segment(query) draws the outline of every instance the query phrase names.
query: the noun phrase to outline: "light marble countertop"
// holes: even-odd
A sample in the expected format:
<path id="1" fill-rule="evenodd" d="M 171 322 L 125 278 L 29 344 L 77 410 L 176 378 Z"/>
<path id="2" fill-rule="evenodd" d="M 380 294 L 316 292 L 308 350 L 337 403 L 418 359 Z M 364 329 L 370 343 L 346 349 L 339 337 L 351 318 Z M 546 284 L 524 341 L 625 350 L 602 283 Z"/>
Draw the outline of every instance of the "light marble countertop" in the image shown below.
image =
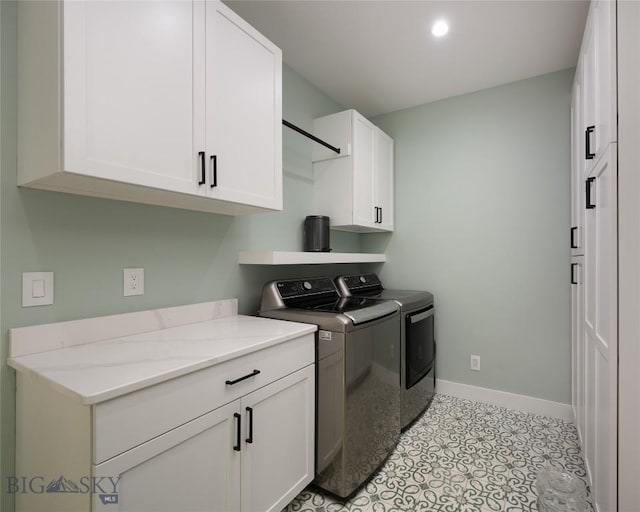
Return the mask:
<path id="1" fill-rule="evenodd" d="M 248 316 L 237 315 L 79 345 L 9 358 L 8 364 L 18 371 L 43 379 L 60 391 L 88 405 L 97 403 L 250 353 L 316 331 L 317 327 L 313 325 Z"/>

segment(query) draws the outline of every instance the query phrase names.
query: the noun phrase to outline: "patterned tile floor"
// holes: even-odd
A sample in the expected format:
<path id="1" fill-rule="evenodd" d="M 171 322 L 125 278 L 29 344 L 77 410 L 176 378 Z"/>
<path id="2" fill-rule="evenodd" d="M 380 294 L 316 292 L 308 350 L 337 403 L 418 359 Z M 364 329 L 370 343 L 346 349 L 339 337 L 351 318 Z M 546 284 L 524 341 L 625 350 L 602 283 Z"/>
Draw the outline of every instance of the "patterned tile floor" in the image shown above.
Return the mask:
<path id="1" fill-rule="evenodd" d="M 535 484 L 537 472 L 541 467 L 550 467 L 574 474 L 585 480 L 585 471 L 576 429 L 572 423 L 556 419 L 437 394 L 430 407 L 422 417 L 402 435 L 396 448 L 370 480 L 347 501 L 342 501 L 311 486 L 306 489 L 284 510 L 288 512 L 495 512 L 538 511 Z"/>

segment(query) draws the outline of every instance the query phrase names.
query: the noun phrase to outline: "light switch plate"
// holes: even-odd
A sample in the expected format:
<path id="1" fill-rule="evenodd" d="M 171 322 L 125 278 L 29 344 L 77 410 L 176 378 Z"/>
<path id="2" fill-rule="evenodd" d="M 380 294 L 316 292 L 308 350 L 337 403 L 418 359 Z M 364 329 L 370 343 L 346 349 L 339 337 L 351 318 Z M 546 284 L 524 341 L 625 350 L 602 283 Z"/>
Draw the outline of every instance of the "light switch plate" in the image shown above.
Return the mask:
<path id="1" fill-rule="evenodd" d="M 54 272 L 26 272 L 22 274 L 22 307 L 28 307 L 54 304 Z"/>

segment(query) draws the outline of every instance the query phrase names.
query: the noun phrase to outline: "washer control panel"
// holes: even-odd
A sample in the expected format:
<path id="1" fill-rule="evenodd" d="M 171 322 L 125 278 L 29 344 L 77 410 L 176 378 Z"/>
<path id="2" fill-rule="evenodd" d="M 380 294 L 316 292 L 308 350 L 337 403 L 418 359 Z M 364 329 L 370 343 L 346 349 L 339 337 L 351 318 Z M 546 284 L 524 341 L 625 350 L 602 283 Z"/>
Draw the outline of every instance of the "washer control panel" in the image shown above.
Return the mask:
<path id="1" fill-rule="evenodd" d="M 309 295 L 337 293 L 334 283 L 330 278 L 324 277 L 319 278 L 312 278 L 297 280 L 279 281 L 277 284 L 278 291 L 282 299 L 288 299 L 307 296 Z"/>

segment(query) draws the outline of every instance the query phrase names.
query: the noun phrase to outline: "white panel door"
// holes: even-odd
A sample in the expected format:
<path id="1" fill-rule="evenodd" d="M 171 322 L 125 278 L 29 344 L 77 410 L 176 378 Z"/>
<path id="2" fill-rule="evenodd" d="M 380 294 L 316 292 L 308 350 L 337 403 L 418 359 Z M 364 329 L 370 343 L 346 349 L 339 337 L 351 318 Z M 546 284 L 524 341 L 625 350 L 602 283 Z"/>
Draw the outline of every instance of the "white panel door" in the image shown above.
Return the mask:
<path id="1" fill-rule="evenodd" d="M 596 126 L 595 139 L 596 159 L 603 153 L 609 143 L 617 140 L 616 95 L 616 0 L 598 0 L 594 2 L 595 16 L 594 24 L 595 36 L 595 75 L 596 79 L 595 90 L 595 122 Z"/>
<path id="2" fill-rule="evenodd" d="M 242 467 L 241 500 L 243 512 L 279 512 L 314 478 L 314 457 L 315 365 L 311 365 L 241 398 L 245 441 L 242 446 Z"/>
<path id="3" fill-rule="evenodd" d="M 238 512 L 240 508 L 240 452 L 233 449 L 238 441 L 237 432 L 239 409 L 239 399 L 105 462 L 94 467 L 94 477 L 106 477 L 102 486 L 106 496 L 99 492 L 94 495 L 94 512 Z M 111 502 L 108 476 L 121 478 L 117 486 L 117 505 Z"/>
<path id="4" fill-rule="evenodd" d="M 196 180 L 200 164 L 194 144 L 194 131 L 201 130 L 194 115 L 194 61 L 197 57 L 196 47 L 203 47 L 204 25 L 195 23 L 194 3 L 181 1 L 118 2 L 102 1 L 64 2 L 64 171 L 189 194 L 202 194 L 205 190 L 198 187 Z"/>
<path id="5" fill-rule="evenodd" d="M 584 316 L 584 257 L 580 256 L 572 258 L 571 267 L 572 299 L 572 404 L 576 426 L 581 440 L 584 445 L 585 413 L 585 379 Z"/>
<path id="6" fill-rule="evenodd" d="M 390 231 L 394 229 L 394 140 L 376 127 L 375 136 L 375 163 L 374 186 L 375 193 L 374 204 L 380 209 L 378 213 L 378 228 Z"/>
<path id="7" fill-rule="evenodd" d="M 206 144 L 208 175 L 207 188 L 211 197 L 239 203 L 282 210 L 282 61 L 281 50 L 220 2 L 211 0 L 206 2 Z"/>
<path id="8" fill-rule="evenodd" d="M 576 79 L 573 86 L 571 118 L 571 135 L 572 139 L 571 160 L 571 223 L 570 238 L 571 252 L 572 256 L 580 255 L 584 254 L 583 233 L 584 205 L 584 170 L 585 166 L 584 151 L 584 142 L 585 138 L 582 120 L 582 90 L 580 78 L 581 69 L 576 70 Z"/>
<path id="9" fill-rule="evenodd" d="M 584 167 L 583 176 L 585 179 L 595 163 L 596 153 L 596 111 L 595 107 L 596 95 L 596 57 L 595 24 L 596 11 L 592 2 L 590 9 L 584 33 L 580 57 L 582 102 L 582 125 L 578 135 L 586 138 L 583 147 L 582 156 Z"/>
<path id="10" fill-rule="evenodd" d="M 617 239 L 617 145 L 613 142 L 598 160 L 585 185 L 588 189 L 586 198 L 585 235 L 585 296 L 586 300 L 585 321 L 585 343 L 587 358 L 586 376 L 587 406 L 587 440 L 585 448 L 588 466 L 592 475 L 595 503 L 599 512 L 616 510 L 617 468 Z"/>
<path id="11" fill-rule="evenodd" d="M 600 158 L 610 142 L 617 140 L 616 115 L 616 91 L 615 16 L 616 2 L 612 0 L 594 0 L 591 4 L 583 41 L 581 56 L 583 96 L 583 130 L 589 130 L 585 135 L 585 154 L 592 154 L 594 158 L 587 160 L 587 172 L 591 171 L 596 161 Z"/>
<path id="12" fill-rule="evenodd" d="M 353 112 L 353 138 L 353 224 L 371 228 L 377 228 L 376 217 L 376 211 L 374 201 L 375 188 L 374 177 L 375 169 L 374 152 L 376 132 L 377 128 L 360 114 Z"/>

